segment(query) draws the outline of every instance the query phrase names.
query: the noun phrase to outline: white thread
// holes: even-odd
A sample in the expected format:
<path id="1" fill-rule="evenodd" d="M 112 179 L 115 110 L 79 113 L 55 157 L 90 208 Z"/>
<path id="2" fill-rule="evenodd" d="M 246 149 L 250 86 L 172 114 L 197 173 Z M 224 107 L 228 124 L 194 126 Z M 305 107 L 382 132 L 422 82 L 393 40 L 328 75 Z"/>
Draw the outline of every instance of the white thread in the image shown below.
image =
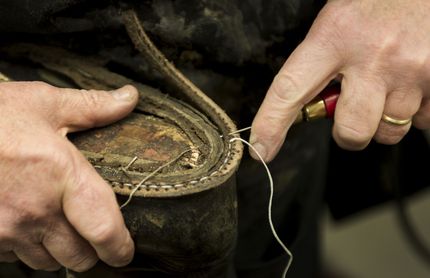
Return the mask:
<path id="1" fill-rule="evenodd" d="M 236 141 L 240 141 L 248 146 L 253 150 L 260 160 L 264 166 L 267 173 L 269 179 L 270 193 L 268 209 L 268 218 L 270 227 L 273 235 L 277 241 L 287 254 L 289 258 L 287 265 L 282 275 L 282 278 L 285 278 L 288 271 L 291 265 L 293 258 L 293 256 L 291 252 L 282 241 L 279 237 L 277 233 L 273 224 L 272 215 L 272 207 L 274 191 L 274 184 L 272 176 L 270 171 L 267 165 L 264 161 L 263 159 L 256 149 L 247 141 L 241 138 L 237 137 L 230 139 L 230 142 Z"/>
<path id="2" fill-rule="evenodd" d="M 232 135 L 243 132 L 244 131 L 250 130 L 252 127 L 250 126 L 248 127 L 247 127 L 231 132 L 226 135 Z M 221 139 L 224 135 L 220 135 Z"/>
<path id="3" fill-rule="evenodd" d="M 152 172 L 149 175 L 142 179 L 130 193 L 128 199 L 120 206 L 120 210 L 121 209 L 128 205 L 132 199 L 137 190 L 149 179 L 155 175 L 160 171 L 166 167 L 173 163 L 184 155 L 184 154 L 193 150 L 197 148 L 195 147 L 194 147 L 180 153 L 177 157 L 176 157 L 173 159 L 162 165 Z M 150 186 L 149 186 L 150 188 L 152 187 Z"/>
<path id="4" fill-rule="evenodd" d="M 131 166 L 138 158 L 136 155 L 128 164 L 128 165 L 120 169 L 124 170 L 122 171 L 127 171 Z"/>

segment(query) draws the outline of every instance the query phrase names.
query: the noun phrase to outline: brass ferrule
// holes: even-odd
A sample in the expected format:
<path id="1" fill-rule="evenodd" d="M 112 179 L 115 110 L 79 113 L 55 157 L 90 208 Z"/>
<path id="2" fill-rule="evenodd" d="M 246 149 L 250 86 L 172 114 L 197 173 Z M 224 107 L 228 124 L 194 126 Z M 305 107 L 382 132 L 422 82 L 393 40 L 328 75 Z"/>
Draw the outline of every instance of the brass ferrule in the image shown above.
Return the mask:
<path id="1" fill-rule="evenodd" d="M 305 121 L 309 121 L 317 119 L 326 117 L 326 109 L 324 101 L 321 99 L 315 99 L 309 103 L 302 109 L 303 117 Z"/>

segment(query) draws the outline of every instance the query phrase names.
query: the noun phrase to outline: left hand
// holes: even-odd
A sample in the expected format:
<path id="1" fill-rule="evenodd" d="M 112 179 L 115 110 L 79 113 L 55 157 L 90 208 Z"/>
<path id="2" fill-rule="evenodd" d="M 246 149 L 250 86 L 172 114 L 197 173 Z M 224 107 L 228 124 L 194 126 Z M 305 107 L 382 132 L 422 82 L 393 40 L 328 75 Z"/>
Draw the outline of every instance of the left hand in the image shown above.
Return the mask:
<path id="1" fill-rule="evenodd" d="M 99 258 L 109 265 L 117 267 L 126 265 L 132 260 L 134 253 L 134 243 L 125 224 L 113 190 L 91 165 L 78 149 L 66 138 L 66 133 L 107 125 L 123 118 L 132 111 L 138 100 L 138 91 L 130 85 L 114 91 L 80 90 L 54 87 L 42 82 L 2 82 L 0 88 L 0 262 L 12 262 L 19 259 L 31 268 L 52 271 L 56 270 L 63 266 L 78 272 L 89 270 Z"/>
<path id="2" fill-rule="evenodd" d="M 265 161 L 272 160 L 282 145 L 288 130 L 292 124 L 299 110 L 314 97 L 334 78 L 342 78 L 342 91 L 337 104 L 334 120 L 333 137 L 340 147 L 351 150 L 359 150 L 365 148 L 372 139 L 385 144 L 394 144 L 400 141 L 410 128 L 412 124 L 418 128 L 430 128 L 430 0 L 332 0 L 327 3 L 316 19 L 306 38 L 291 55 L 275 78 L 254 120 L 250 140 L 261 153 Z M 380 120 L 384 114 L 396 119 L 412 119 L 412 123 L 401 125 L 391 124 Z"/>

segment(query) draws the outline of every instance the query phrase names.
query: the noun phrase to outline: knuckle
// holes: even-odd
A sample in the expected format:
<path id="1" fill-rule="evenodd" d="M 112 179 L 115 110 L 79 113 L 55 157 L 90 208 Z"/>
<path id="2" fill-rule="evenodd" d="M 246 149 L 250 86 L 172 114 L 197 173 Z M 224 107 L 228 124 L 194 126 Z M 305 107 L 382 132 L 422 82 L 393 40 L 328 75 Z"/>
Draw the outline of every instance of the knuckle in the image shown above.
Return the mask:
<path id="1" fill-rule="evenodd" d="M 391 145 L 396 144 L 401 141 L 401 140 L 405 135 L 410 127 L 392 127 L 394 128 L 388 127 L 384 127 L 386 128 L 379 128 L 374 137 L 375 141 L 382 144 Z"/>
<path id="2" fill-rule="evenodd" d="M 383 38 L 383 39 L 379 41 L 378 46 L 379 51 L 383 53 L 390 54 L 390 53 L 394 54 L 395 53 L 399 54 L 400 47 L 400 43 L 398 38 L 396 36 L 390 35 L 392 36 L 388 35 Z M 396 57 L 397 60 L 399 60 L 399 57 Z"/>
<path id="3" fill-rule="evenodd" d="M 50 187 L 42 186 L 37 186 L 38 194 L 29 199 L 27 194 L 12 196 L 7 202 L 14 213 L 14 217 L 13 222 L 17 225 L 21 225 L 29 223 L 46 223 L 51 220 L 51 216 L 59 211 L 59 204 L 58 200 L 59 196 L 57 191 Z M 31 171 L 35 173 L 44 174 L 44 182 L 63 184 L 66 177 L 69 162 L 63 151 L 57 147 L 54 147 L 55 141 L 47 145 L 40 149 L 22 150 L 19 159 L 25 159 L 27 165 L 31 165 Z M 32 186 L 36 186 L 38 181 L 28 173 L 23 173 L 23 178 L 30 182 Z"/>
<path id="4" fill-rule="evenodd" d="M 386 38 L 381 44 L 379 50 L 380 54 L 383 58 L 385 66 L 389 71 L 393 72 L 396 76 L 400 76 L 404 80 L 415 80 L 420 73 L 425 73 L 426 63 L 427 65 L 426 57 L 424 57 L 418 53 L 413 51 L 406 51 L 402 44 L 401 39 L 397 38 Z M 397 67 L 392 68 L 393 63 Z M 402 69 L 401 73 L 396 69 Z"/>
<path id="5" fill-rule="evenodd" d="M 85 104 L 89 107 L 96 107 L 100 106 L 103 102 L 104 96 L 105 95 L 101 92 L 93 90 L 87 91 L 82 90 L 80 93 Z"/>
<path id="6" fill-rule="evenodd" d="M 18 223 L 22 224 L 29 223 L 38 222 L 43 219 L 45 218 L 45 211 L 40 209 L 31 207 L 32 208 L 23 209 L 19 211 L 18 220 L 17 218 Z M 21 205 L 20 207 L 26 207 L 22 205 Z"/>
<path id="7" fill-rule="evenodd" d="M 96 124 L 97 120 L 95 111 L 100 111 L 105 107 L 106 101 L 109 101 L 104 92 L 100 91 L 92 90 L 65 90 L 58 99 L 58 106 L 66 108 L 62 111 L 61 117 L 60 124 L 64 124 L 64 121 L 76 121 L 76 119 L 69 118 L 76 115 L 75 111 L 79 111 L 79 121 L 86 125 L 93 126 Z"/>
<path id="8" fill-rule="evenodd" d="M 380 60 L 382 71 L 389 72 L 402 79 L 405 81 L 410 80 L 416 80 L 421 75 L 425 75 L 429 66 L 428 59 L 429 59 L 428 52 L 414 51 L 410 48 L 405 47 L 403 38 L 398 35 L 387 35 L 376 44 L 371 47 L 375 49 L 375 55 L 378 60 Z M 411 85 L 415 85 L 413 81 Z M 397 65 L 394 68 L 393 65 Z M 401 68 L 401 71 L 397 70 Z"/>
<path id="9" fill-rule="evenodd" d="M 355 17 L 356 12 L 356 8 L 349 4 L 345 1 L 329 1 L 324 7 L 317 18 L 316 22 L 318 26 L 318 31 L 317 35 L 326 35 L 330 34 L 333 35 L 337 35 L 336 32 L 351 29 L 351 21 L 356 23 L 359 21 L 352 21 L 351 18 Z M 324 36 L 325 39 L 329 36 Z"/>
<path id="10" fill-rule="evenodd" d="M 349 150 L 361 150 L 365 148 L 370 141 L 373 135 L 369 128 L 365 126 L 357 127 L 353 127 L 350 125 L 339 123 L 335 123 L 335 131 L 334 135 L 335 139 L 339 146 Z"/>
<path id="11" fill-rule="evenodd" d="M 83 103 L 81 107 L 78 109 L 83 110 L 87 113 L 83 113 L 83 115 L 85 122 L 90 125 L 95 125 L 97 121 L 96 115 L 91 112 L 101 110 L 104 106 L 106 99 L 105 93 L 97 91 L 91 90 L 89 91 L 81 91 L 81 92 Z"/>
<path id="12" fill-rule="evenodd" d="M 298 103 L 304 106 L 304 104 L 301 98 L 302 94 L 299 93 L 300 87 L 300 83 L 298 77 L 284 71 L 278 73 L 273 80 L 271 93 L 274 98 L 274 101 L 281 104 L 294 106 Z"/>
<path id="13" fill-rule="evenodd" d="M 283 71 L 280 71 L 274 78 L 274 83 L 273 81 L 274 87 L 274 93 L 281 98 L 285 96 L 284 92 L 289 91 L 297 91 L 299 86 L 298 87 L 298 82 L 295 76 L 287 72 Z"/>
<path id="14" fill-rule="evenodd" d="M 80 254 L 75 254 L 71 260 L 71 262 L 65 267 L 67 267 L 74 271 L 78 272 L 82 272 L 86 271 L 90 269 L 96 264 L 98 260 L 97 256 L 91 253 L 89 254 L 83 255 L 79 253 Z"/>
<path id="15" fill-rule="evenodd" d="M 18 198 L 14 200 L 14 209 L 13 207 L 14 215 L 14 219 L 12 225 L 14 225 L 17 230 L 25 231 L 26 227 L 35 225 L 39 227 L 41 226 L 45 226 L 51 218 L 51 211 L 49 208 L 52 204 L 41 204 L 40 199 L 36 198 L 33 200 L 23 197 L 25 198 Z M 26 233 L 35 233 L 33 231 Z"/>
<path id="16" fill-rule="evenodd" d="M 93 230 L 89 237 L 90 237 L 90 241 L 97 246 L 108 246 L 115 242 L 117 239 L 118 235 L 115 223 L 112 221 L 103 221 L 105 222 L 99 225 L 95 228 Z"/>
<path id="17" fill-rule="evenodd" d="M 27 149 L 22 150 L 25 152 L 21 157 L 25 157 L 26 161 L 32 165 L 34 170 L 35 169 L 42 171 L 51 175 L 56 179 L 60 179 L 64 174 L 64 170 L 69 168 L 70 162 L 70 155 L 68 152 L 68 147 L 62 139 L 58 140 L 52 137 L 50 138 L 46 138 L 46 142 L 50 144 L 46 144 L 41 148 L 31 150 Z"/>
<path id="18" fill-rule="evenodd" d="M 328 1 L 324 6 L 319 13 L 317 18 L 315 19 L 318 21 L 325 21 L 329 20 L 334 17 L 338 18 L 337 17 L 336 15 L 340 12 L 340 8 L 338 4 L 336 3 L 339 1 Z M 339 21 L 334 21 L 333 19 L 333 22 L 337 22 Z"/>
<path id="19" fill-rule="evenodd" d="M 115 197 L 114 193 L 111 188 L 104 180 L 99 177 L 97 172 L 91 168 L 91 165 L 86 161 L 77 161 L 73 168 L 70 175 L 71 185 L 68 189 L 73 193 L 73 198 L 75 198 L 81 202 L 92 204 L 100 203 L 100 200 L 103 199 L 105 203 L 110 202 L 115 202 Z M 108 229 L 104 226 L 114 225 L 114 223 L 110 224 L 108 219 L 103 220 L 103 223 L 100 224 L 101 220 L 95 219 L 92 226 L 90 231 L 90 235 L 94 234 L 97 236 L 100 230 Z M 89 176 L 94 174 L 96 178 L 100 180 L 100 183 L 99 183 Z"/>
<path id="20" fill-rule="evenodd" d="M 34 202 L 28 202 L 27 200 L 19 199 L 17 202 L 17 206 L 14 225 L 16 225 L 17 229 L 24 230 L 29 226 L 47 227 L 52 218 L 53 209 L 50 209 L 51 204 L 47 204 L 41 205 Z M 39 234 L 41 231 L 38 232 L 34 231 L 29 233 Z M 44 236 L 41 233 L 40 236 Z"/>
<path id="21" fill-rule="evenodd" d="M 375 137 L 374 138 L 377 143 L 388 145 L 392 145 L 396 144 L 402 140 L 403 136 L 396 136 L 398 137 L 392 136 L 385 136 L 375 135 Z"/>

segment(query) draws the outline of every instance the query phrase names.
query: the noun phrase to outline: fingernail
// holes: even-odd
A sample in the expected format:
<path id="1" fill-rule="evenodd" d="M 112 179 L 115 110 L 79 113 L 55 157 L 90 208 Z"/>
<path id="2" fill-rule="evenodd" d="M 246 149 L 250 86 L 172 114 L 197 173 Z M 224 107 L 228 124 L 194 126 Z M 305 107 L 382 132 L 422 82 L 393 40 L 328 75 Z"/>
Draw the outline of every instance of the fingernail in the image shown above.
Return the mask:
<path id="1" fill-rule="evenodd" d="M 127 101 L 127 102 L 132 100 L 132 95 L 130 91 L 126 89 L 122 88 L 115 90 L 111 92 L 111 94 L 116 100 L 123 101 Z"/>
<path id="2" fill-rule="evenodd" d="M 260 143 L 257 142 L 251 145 L 256 149 L 254 150 L 260 155 L 264 162 L 266 159 L 266 150 L 265 146 Z M 259 159 L 258 155 L 252 153 L 255 151 L 251 149 L 251 156 L 252 155 L 254 159 Z"/>
<path id="3" fill-rule="evenodd" d="M 253 144 L 257 142 L 257 138 L 254 133 L 252 129 L 251 132 L 249 139 L 249 143 L 253 145 Z"/>
<path id="4" fill-rule="evenodd" d="M 255 153 L 256 150 L 263 160 L 267 160 L 266 159 L 267 152 L 265 146 L 257 141 L 258 140 L 254 134 L 251 134 L 249 141 L 251 145 L 255 148 L 255 152 L 252 148 L 250 148 L 250 153 L 253 158 L 257 160 L 261 160 L 260 159 L 256 153 Z"/>

